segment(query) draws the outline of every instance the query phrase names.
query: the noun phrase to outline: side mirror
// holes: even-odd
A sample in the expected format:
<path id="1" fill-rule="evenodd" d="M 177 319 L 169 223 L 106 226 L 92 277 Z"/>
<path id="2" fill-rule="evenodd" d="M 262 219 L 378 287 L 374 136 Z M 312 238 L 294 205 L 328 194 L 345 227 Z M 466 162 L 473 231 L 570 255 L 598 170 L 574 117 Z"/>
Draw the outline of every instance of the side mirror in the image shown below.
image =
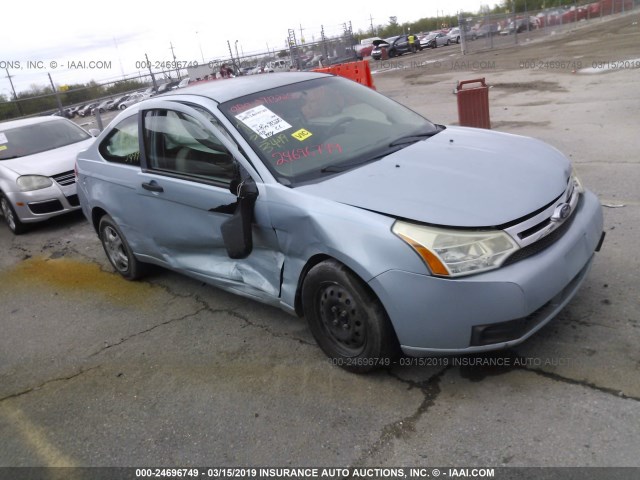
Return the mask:
<path id="1" fill-rule="evenodd" d="M 259 194 L 258 189 L 254 181 L 250 177 L 241 181 L 235 180 L 231 184 L 230 188 L 237 196 L 237 202 L 235 210 L 232 216 L 221 225 L 221 230 L 223 241 L 229 257 L 233 259 L 239 259 L 246 258 L 251 252 L 253 247 L 252 240 L 252 225 L 255 202 Z"/>

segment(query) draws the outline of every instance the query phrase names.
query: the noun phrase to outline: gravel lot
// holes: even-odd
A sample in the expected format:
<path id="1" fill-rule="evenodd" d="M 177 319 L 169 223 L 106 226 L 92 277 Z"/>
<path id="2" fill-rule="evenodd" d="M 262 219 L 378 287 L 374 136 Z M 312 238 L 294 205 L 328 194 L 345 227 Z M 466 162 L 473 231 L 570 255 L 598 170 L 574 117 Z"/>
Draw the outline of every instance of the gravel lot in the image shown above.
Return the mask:
<path id="1" fill-rule="evenodd" d="M 486 356 L 432 360 L 430 365 L 397 367 L 367 376 L 355 376 L 328 364 L 303 322 L 282 312 L 159 269 L 143 282 L 126 282 L 112 272 L 95 234 L 80 213 L 51 221 L 18 238 L 0 227 L 0 466 L 454 466 L 640 466 L 640 279 L 637 241 L 640 229 L 639 68 L 596 69 L 597 73 L 580 72 L 599 63 L 638 59 L 640 39 L 639 15 L 634 13 L 512 48 L 461 56 L 457 47 L 445 47 L 372 64 L 377 89 L 441 124 L 457 123 L 456 97 L 451 93 L 458 80 L 485 76 L 490 89 L 492 128 L 537 137 L 555 146 L 572 158 L 585 184 L 599 195 L 604 206 L 607 238 L 581 291 L 556 320 L 519 348 Z M 482 367 L 487 358 L 502 358 L 508 367 Z"/>

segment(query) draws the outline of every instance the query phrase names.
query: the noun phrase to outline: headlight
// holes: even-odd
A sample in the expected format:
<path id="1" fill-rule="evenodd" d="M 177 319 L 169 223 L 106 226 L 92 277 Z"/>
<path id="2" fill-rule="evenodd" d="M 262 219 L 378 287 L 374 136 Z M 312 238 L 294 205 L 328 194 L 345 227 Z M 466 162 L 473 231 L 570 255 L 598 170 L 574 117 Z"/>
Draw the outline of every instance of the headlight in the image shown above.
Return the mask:
<path id="1" fill-rule="evenodd" d="M 474 231 L 452 230 L 418 225 L 396 220 L 392 228 L 393 232 L 411 246 L 427 265 L 434 275 L 445 276 L 464 276 L 498 268 L 505 261 L 507 257 L 519 248 L 513 239 L 506 233 L 498 230 L 484 231 Z"/>
<path id="2" fill-rule="evenodd" d="M 36 175 L 25 175 L 20 177 L 15 181 L 22 191 L 31 191 L 46 188 L 52 185 L 53 183 L 52 179 L 48 177 L 44 176 Z"/>

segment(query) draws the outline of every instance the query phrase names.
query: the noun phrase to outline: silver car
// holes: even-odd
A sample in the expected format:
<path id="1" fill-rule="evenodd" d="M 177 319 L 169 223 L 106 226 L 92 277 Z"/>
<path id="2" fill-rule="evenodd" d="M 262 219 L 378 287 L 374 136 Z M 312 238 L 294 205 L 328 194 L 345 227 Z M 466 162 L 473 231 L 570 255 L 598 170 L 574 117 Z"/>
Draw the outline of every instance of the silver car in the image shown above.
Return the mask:
<path id="1" fill-rule="evenodd" d="M 584 280 L 602 240 L 603 218 L 598 198 L 581 186 L 568 159 L 554 148 L 530 138 L 478 129 L 439 126 L 371 89 L 344 78 L 315 73 L 285 73 L 202 84 L 140 103 L 121 113 L 88 150 L 78 155 L 78 190 L 83 212 L 96 229 L 110 263 L 126 279 L 140 278 L 149 264 L 170 268 L 229 291 L 279 307 L 306 320 L 319 345 L 337 366 L 360 372 L 392 364 L 397 353 L 419 356 L 480 352 L 519 344 L 545 325 L 568 303 Z"/>
<path id="2" fill-rule="evenodd" d="M 74 170 L 75 159 L 79 151 L 88 147 L 94 139 L 89 133 L 67 119 L 56 117 L 37 117 L 0 123 L 0 206 L 5 222 L 14 234 L 21 234 L 26 230 L 27 224 L 42 221 L 80 208 L 76 190 Z"/>
<path id="3" fill-rule="evenodd" d="M 123 110 L 143 100 L 150 98 L 151 94 L 138 92 L 130 95 L 126 100 L 119 103 L 117 109 Z"/>

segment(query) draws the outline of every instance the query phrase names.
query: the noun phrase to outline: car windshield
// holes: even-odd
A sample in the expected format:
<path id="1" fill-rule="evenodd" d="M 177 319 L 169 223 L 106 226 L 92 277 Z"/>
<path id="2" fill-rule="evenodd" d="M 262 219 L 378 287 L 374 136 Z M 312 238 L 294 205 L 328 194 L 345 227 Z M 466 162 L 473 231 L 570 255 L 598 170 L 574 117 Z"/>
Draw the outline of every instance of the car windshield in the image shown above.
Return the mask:
<path id="1" fill-rule="evenodd" d="M 324 77 L 276 88 L 239 98 L 220 105 L 220 109 L 242 134 L 279 182 L 293 186 L 353 168 L 378 159 L 438 132 L 438 127 L 414 112 L 392 100 L 343 77 Z"/>
<path id="2" fill-rule="evenodd" d="M 45 122 L 22 126 L 0 131 L 0 160 L 5 160 L 16 158 L 23 157 L 58 148 L 85 140 L 92 137 L 79 127 L 72 123 L 67 121 L 48 121 Z"/>

